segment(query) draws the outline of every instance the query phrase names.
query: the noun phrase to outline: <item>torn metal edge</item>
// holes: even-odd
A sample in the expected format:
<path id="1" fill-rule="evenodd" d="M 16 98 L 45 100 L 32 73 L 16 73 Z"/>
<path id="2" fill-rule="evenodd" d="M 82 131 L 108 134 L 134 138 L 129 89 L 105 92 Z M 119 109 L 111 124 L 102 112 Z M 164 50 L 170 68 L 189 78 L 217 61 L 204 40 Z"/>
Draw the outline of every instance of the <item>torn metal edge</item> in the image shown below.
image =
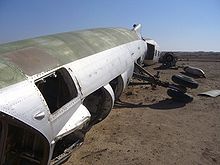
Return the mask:
<path id="1" fill-rule="evenodd" d="M 216 97 L 220 95 L 220 90 L 212 90 L 198 94 L 199 96 L 203 96 Z"/>

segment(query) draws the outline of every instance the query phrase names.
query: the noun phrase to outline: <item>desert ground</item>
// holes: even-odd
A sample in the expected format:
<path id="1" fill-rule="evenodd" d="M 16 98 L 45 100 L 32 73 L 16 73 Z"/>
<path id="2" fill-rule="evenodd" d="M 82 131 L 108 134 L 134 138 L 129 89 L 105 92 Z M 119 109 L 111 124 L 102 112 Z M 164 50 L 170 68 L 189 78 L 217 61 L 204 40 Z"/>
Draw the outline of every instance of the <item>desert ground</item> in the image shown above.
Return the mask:
<path id="1" fill-rule="evenodd" d="M 122 103 L 115 105 L 110 114 L 106 119 L 92 128 L 87 134 L 84 143 L 79 149 L 75 151 L 65 165 L 131 165 L 158 165 L 162 164 L 195 165 L 205 165 L 220 164 L 220 96 L 215 98 L 198 96 L 199 93 L 215 89 L 220 89 L 220 55 L 191 55 L 189 54 L 185 56 L 181 54 L 177 63 L 178 66 L 187 65 L 202 68 L 206 74 L 206 78 L 194 78 L 199 84 L 198 89 L 191 89 L 187 92 L 194 96 L 194 100 L 186 104 L 172 100 L 166 93 L 166 89 L 158 86 L 155 90 L 146 85 L 136 86 L 128 86 L 121 97 Z M 161 70 L 154 69 L 161 64 L 157 64 L 146 68 L 148 70 L 153 73 L 160 71 L 161 80 L 171 81 L 172 74 L 184 74 L 182 68 Z"/>

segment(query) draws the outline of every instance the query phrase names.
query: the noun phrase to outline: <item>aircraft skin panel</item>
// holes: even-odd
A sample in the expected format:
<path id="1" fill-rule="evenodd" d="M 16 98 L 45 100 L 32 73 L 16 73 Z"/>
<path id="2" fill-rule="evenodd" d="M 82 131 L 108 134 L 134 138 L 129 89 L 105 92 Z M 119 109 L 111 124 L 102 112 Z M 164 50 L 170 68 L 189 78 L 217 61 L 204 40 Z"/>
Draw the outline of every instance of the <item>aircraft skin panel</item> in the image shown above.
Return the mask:
<path id="1" fill-rule="evenodd" d="M 129 68 L 133 68 L 133 58 L 136 59 L 143 54 L 145 47 L 144 41 L 139 40 L 110 49 L 76 61 L 62 66 L 68 70 L 73 80 L 77 79 L 79 81 L 79 85 L 75 82 L 79 91 L 79 96 L 68 103 L 58 110 L 53 114 L 51 114 L 48 108 L 47 104 L 44 99 L 40 92 L 35 85 L 35 80 L 40 77 L 35 77 L 35 79 L 31 77 L 27 80 L 24 81 L 5 88 L 1 89 L 0 98 L 1 96 L 0 105 L 1 111 L 22 121 L 38 130 L 51 142 L 53 139 L 52 137 L 56 136 L 60 131 L 68 120 L 70 116 L 74 113 L 81 103 L 80 99 L 82 99 L 93 92 L 101 87 L 106 85 L 113 79 L 121 74 L 129 74 L 126 78 L 127 80 L 131 75 L 131 71 L 127 72 Z M 41 113 L 42 112 L 46 113 L 44 119 L 38 120 L 34 119 L 34 115 Z M 137 52 L 133 51 L 129 52 L 128 48 L 131 44 L 136 45 Z M 14 91 L 18 91 L 19 95 L 14 95 Z M 70 110 L 70 107 L 75 107 L 75 110 Z M 49 131 L 53 126 L 53 132 Z M 42 127 L 42 123 L 44 123 L 44 127 Z M 143 47 L 139 50 L 138 47 Z M 54 69 L 49 72 L 54 72 Z M 42 76 L 41 74 L 38 76 Z"/>
<path id="2" fill-rule="evenodd" d="M 1 112 L 2 112 L 19 120 L 25 123 L 26 124 L 31 126 L 40 132 L 50 141 L 53 139 L 53 134 L 51 131 L 50 124 L 48 124 L 49 112 L 47 108 L 46 102 L 40 97 L 40 94 L 34 86 L 34 84 L 30 83 L 30 82 L 26 80 L 19 83 L 12 85 L 1 90 L 0 97 L 0 106 Z M 45 113 L 45 117 L 40 120 L 38 120 L 34 119 L 34 115 L 40 112 L 44 112 Z M 15 94 L 15 91 L 20 94 Z"/>
<path id="3" fill-rule="evenodd" d="M 0 45 L 0 63 L 7 66 L 7 68 L 13 68 L 11 71 L 14 75 L 13 79 L 9 82 L 5 80 L 3 75 L 8 74 L 0 72 L 0 87 L 2 88 L 27 78 L 27 76 L 31 76 L 38 73 L 48 71 L 57 67 L 74 61 L 106 50 L 124 44 L 134 41 L 139 39 L 136 32 L 130 30 L 119 28 L 102 28 L 98 29 L 89 30 L 74 32 L 70 32 L 52 35 L 19 41 Z M 47 68 L 37 66 L 42 63 L 38 63 L 32 61 L 26 60 L 21 65 L 19 62 L 7 57 L 13 57 L 17 56 L 17 60 L 21 56 L 27 53 L 29 49 L 34 49 L 32 58 L 38 54 L 42 54 L 38 56 L 48 56 L 44 58 L 51 59 L 57 62 L 51 64 L 48 62 Z M 25 65 L 30 67 L 25 69 L 21 67 Z M 35 69 L 34 71 L 30 70 L 34 67 Z"/>
<path id="4" fill-rule="evenodd" d="M 67 65 L 66 64 L 66 68 L 71 68 L 71 69 L 78 80 L 81 88 L 81 90 L 83 97 L 85 97 L 102 86 L 106 85 L 108 83 L 113 79 L 122 74 L 128 70 L 128 68 L 133 68 L 134 63 L 135 59 L 136 59 L 141 56 L 146 48 L 144 41 L 138 40 L 140 41 L 136 41 L 116 47 L 96 54 L 76 61 Z M 131 45 L 135 45 L 133 50 L 132 51 L 128 49 Z M 141 49 L 137 49 L 140 48 L 141 46 Z M 128 75 L 132 76 L 131 74 Z"/>
<path id="5" fill-rule="evenodd" d="M 27 48 L 15 51 L 8 53 L 2 55 L 2 57 L 6 62 L 6 60 L 16 65 L 16 67 L 21 69 L 25 74 L 29 76 L 42 72 L 42 70 L 49 70 L 50 68 L 54 68 L 60 65 L 60 62 L 55 58 L 49 55 L 49 54 L 42 50 L 34 47 L 30 47 L 28 48 Z"/>
<path id="6" fill-rule="evenodd" d="M 84 123 L 85 123 L 90 120 L 91 115 L 87 109 L 84 105 L 80 105 L 80 106 L 75 112 L 69 119 L 65 124 L 64 126 L 57 135 L 56 138 L 59 139 L 68 134 L 78 129 L 83 129 L 80 127 L 82 127 Z"/>
<path id="7" fill-rule="evenodd" d="M 0 60 L 0 89 L 14 84 L 25 80 L 26 79 L 24 74 L 19 70 L 12 65 L 7 62 L 8 61 Z"/>
<path id="8" fill-rule="evenodd" d="M 63 138 L 71 134 L 68 138 L 72 136 L 75 131 L 85 127 L 92 116 L 92 111 L 87 106 L 83 104 L 89 94 L 93 94 L 104 87 L 111 96 L 111 106 L 113 106 L 114 98 L 114 93 L 112 88 L 109 83 L 117 77 L 121 77 L 125 87 L 132 75 L 134 70 L 134 63 L 145 56 L 147 49 L 146 42 L 139 37 L 136 31 L 118 28 L 105 28 L 100 29 L 96 29 L 58 34 L 41 37 L 0 45 L 0 115 L 6 114 L 13 119 L 15 119 L 35 130 L 34 133 L 39 132 L 48 142 L 48 148 L 50 155 L 48 158 L 48 165 L 50 162 L 56 142 L 62 142 Z M 1 139 L 7 140 L 7 136 Z"/>

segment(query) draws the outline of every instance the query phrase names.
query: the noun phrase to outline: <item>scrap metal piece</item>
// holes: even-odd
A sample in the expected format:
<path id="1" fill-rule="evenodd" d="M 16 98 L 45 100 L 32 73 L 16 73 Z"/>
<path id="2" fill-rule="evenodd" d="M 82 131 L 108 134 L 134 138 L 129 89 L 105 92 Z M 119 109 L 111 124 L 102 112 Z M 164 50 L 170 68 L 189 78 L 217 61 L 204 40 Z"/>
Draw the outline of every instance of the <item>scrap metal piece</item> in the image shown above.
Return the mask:
<path id="1" fill-rule="evenodd" d="M 220 95 L 220 90 L 212 90 L 198 94 L 199 96 L 203 96 L 216 97 Z"/>
<path id="2" fill-rule="evenodd" d="M 205 78 L 205 74 L 203 70 L 202 69 L 190 66 L 185 66 L 183 69 L 186 73 L 194 75 L 194 76 L 203 77 Z"/>

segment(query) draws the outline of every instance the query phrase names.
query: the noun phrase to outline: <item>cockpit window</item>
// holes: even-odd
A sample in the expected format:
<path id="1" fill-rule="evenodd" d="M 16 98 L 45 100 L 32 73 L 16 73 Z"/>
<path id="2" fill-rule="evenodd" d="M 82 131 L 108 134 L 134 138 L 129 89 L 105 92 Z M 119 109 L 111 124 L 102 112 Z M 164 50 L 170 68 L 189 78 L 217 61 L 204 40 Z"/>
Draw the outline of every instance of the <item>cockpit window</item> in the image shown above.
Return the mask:
<path id="1" fill-rule="evenodd" d="M 68 72 L 65 68 L 62 68 L 58 70 L 53 74 L 47 77 L 43 78 L 43 80 L 38 81 L 35 83 L 38 88 L 42 94 L 45 100 L 46 101 L 51 113 L 53 113 L 57 111 L 60 108 L 78 95 L 76 86 L 75 85 L 71 77 Z"/>

